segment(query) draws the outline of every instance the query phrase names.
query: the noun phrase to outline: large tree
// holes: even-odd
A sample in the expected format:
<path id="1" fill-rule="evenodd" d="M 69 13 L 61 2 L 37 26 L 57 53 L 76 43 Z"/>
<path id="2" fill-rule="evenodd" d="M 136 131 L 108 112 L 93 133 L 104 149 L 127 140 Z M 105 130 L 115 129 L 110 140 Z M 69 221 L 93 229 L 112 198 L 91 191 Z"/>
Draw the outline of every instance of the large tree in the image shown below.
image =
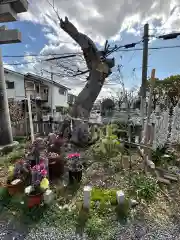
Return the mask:
<path id="1" fill-rule="evenodd" d="M 111 74 L 111 68 L 114 67 L 114 58 L 110 59 L 106 57 L 107 53 L 106 49 L 103 51 L 99 51 L 93 41 L 86 35 L 78 31 L 78 29 L 74 26 L 72 22 L 69 21 L 67 17 L 65 17 L 65 20 L 60 19 L 60 26 L 72 39 L 78 43 L 82 50 L 86 63 L 89 73 L 87 80 L 87 82 L 82 90 L 78 96 L 73 106 L 70 114 L 72 118 L 88 120 L 94 103 L 98 96 L 102 88 L 106 78 Z M 75 120 L 73 125 L 72 136 L 72 141 L 75 143 L 84 142 L 82 143 L 87 143 L 88 139 L 88 134 L 87 132 L 88 128 L 88 124 L 83 122 L 79 120 Z"/>
<path id="2" fill-rule="evenodd" d="M 180 98 L 180 75 L 173 75 L 175 76 L 171 76 L 162 80 L 158 79 L 155 79 L 155 86 L 153 92 L 153 99 L 154 109 L 158 101 L 161 97 L 166 98 L 167 98 L 167 102 L 171 103 L 175 107 Z M 149 83 L 149 81 L 147 82 Z M 147 85 L 149 86 L 149 84 Z"/>
<path id="3" fill-rule="evenodd" d="M 102 100 L 101 106 L 101 110 L 103 114 L 104 116 L 106 112 L 112 112 L 113 109 L 114 111 L 115 106 L 115 102 L 110 98 L 106 98 Z"/>

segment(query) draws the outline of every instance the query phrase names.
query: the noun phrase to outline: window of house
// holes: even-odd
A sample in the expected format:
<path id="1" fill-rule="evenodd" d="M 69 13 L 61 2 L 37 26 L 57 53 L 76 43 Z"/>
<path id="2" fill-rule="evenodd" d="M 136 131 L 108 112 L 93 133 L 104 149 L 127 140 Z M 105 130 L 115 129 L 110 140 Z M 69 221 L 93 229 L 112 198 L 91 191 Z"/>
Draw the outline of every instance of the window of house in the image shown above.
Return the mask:
<path id="1" fill-rule="evenodd" d="M 59 106 L 56 106 L 56 112 L 61 112 L 62 114 L 63 110 L 63 107 Z"/>
<path id="2" fill-rule="evenodd" d="M 64 95 L 66 95 L 66 89 L 60 87 L 59 90 L 59 94 Z"/>
<path id="3" fill-rule="evenodd" d="M 39 93 L 39 86 L 36 86 L 36 92 Z"/>
<path id="4" fill-rule="evenodd" d="M 14 82 L 6 81 L 6 85 L 7 89 L 14 89 L 15 87 Z"/>
<path id="5" fill-rule="evenodd" d="M 48 94 L 48 89 L 44 89 L 44 94 Z"/>

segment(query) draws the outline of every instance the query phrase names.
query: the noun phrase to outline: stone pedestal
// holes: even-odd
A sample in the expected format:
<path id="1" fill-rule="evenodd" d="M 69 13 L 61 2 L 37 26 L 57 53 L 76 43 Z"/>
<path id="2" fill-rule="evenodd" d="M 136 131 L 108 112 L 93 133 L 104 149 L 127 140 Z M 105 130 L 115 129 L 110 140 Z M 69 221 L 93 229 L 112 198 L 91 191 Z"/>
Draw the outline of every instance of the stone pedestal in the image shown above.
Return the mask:
<path id="1" fill-rule="evenodd" d="M 14 141 L 13 143 L 2 146 L 0 146 L 0 153 L 3 152 L 8 151 L 12 151 L 14 147 L 15 148 L 19 143 L 20 142 Z"/>
<path id="2" fill-rule="evenodd" d="M 83 204 L 83 208 L 88 209 L 90 208 L 91 196 L 91 192 L 92 188 L 89 186 L 85 186 L 84 189 L 84 195 Z"/>

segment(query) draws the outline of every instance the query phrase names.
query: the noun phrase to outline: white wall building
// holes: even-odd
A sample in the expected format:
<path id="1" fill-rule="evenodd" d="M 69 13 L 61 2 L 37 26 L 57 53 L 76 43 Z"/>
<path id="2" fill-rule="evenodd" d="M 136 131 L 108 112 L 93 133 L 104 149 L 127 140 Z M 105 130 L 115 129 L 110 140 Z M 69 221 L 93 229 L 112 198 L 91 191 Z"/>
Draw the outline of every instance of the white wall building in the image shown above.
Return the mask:
<path id="1" fill-rule="evenodd" d="M 42 101 L 44 106 L 47 107 L 52 107 L 53 111 L 56 112 L 64 108 L 68 108 L 68 90 L 70 90 L 70 89 L 58 83 L 59 82 L 51 81 L 50 79 L 41 77 L 34 74 L 29 73 L 25 75 L 25 85 L 26 93 L 28 93 L 31 95 L 31 99 L 36 99 L 38 96 Z"/>
<path id="2" fill-rule="evenodd" d="M 44 108 L 52 108 L 54 112 L 58 112 L 58 111 L 68 107 L 69 106 L 68 101 L 68 88 L 54 81 L 49 80 L 51 79 L 41 77 L 37 75 L 28 73 L 24 75 L 20 73 L 11 70 L 5 69 L 5 78 L 7 89 L 7 95 L 9 99 L 15 99 L 13 100 L 19 101 L 24 100 L 28 93 L 29 95 L 30 93 L 31 100 L 35 100 L 37 97 L 41 100 L 43 109 Z M 48 111 L 51 112 L 51 110 Z"/>
<path id="3" fill-rule="evenodd" d="M 17 99 L 15 100 L 20 101 L 24 99 L 25 97 L 25 90 L 24 79 L 24 75 L 20 73 L 16 72 L 6 69 L 4 70 L 5 76 L 6 85 L 7 91 L 7 95 L 9 99 Z"/>

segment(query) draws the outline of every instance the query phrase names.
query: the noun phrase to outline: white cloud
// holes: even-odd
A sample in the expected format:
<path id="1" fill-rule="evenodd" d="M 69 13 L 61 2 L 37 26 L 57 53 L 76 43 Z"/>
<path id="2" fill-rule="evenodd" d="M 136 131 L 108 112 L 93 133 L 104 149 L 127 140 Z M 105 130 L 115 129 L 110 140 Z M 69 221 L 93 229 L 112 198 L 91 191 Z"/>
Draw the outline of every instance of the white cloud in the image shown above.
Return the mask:
<path id="1" fill-rule="evenodd" d="M 101 38 L 101 40 L 108 39 L 114 36 L 121 30 L 130 28 L 137 23 L 142 26 L 142 24 L 148 20 L 159 18 L 166 21 L 170 16 L 172 8 L 174 9 L 173 14 L 177 18 L 177 14 L 179 11 L 179 7 L 175 8 L 173 7 L 180 5 L 180 0 L 173 1 L 169 0 L 156 0 L 158 1 L 150 0 L 151 1 L 137 0 L 136 1 L 130 0 L 127 1 L 123 0 L 114 0 L 110 1 L 98 0 L 85 0 L 87 1 L 79 0 L 55 0 L 55 5 L 59 10 L 59 15 L 63 18 L 66 14 L 72 21 L 77 23 L 80 30 L 85 32 L 89 34 L 96 39 L 97 38 Z M 59 35 L 60 31 L 58 22 L 55 14 L 50 6 L 46 0 L 39 0 L 30 4 L 29 12 L 21 14 L 20 17 L 21 19 L 28 20 L 49 26 Z M 174 20 L 170 23 L 173 25 Z"/>
<path id="2" fill-rule="evenodd" d="M 164 33 L 169 31 L 169 29 L 180 29 L 180 20 L 179 16 L 180 10 L 180 0 L 151 0 L 147 1 L 143 0 L 135 0 L 137 1 L 129 0 L 113 0 L 109 1 L 101 0 L 54 0 L 55 4 L 59 12 L 59 16 L 63 18 L 66 16 L 71 20 L 80 31 L 86 33 L 97 43 L 103 45 L 106 39 L 120 40 L 122 31 L 125 31 L 139 37 L 142 36 L 143 24 L 147 22 L 150 24 L 151 34 L 158 33 Z M 30 21 L 34 23 L 42 24 L 42 28 L 45 36 L 49 43 L 43 47 L 40 54 L 78 52 L 80 49 L 66 33 L 60 29 L 58 20 L 56 14 L 46 1 L 48 0 L 39 0 L 37 1 L 33 1 L 30 5 L 28 13 L 20 14 L 20 19 Z M 74 88 L 77 93 L 83 88 L 85 78 L 78 77 L 74 78 L 61 77 L 61 81 L 67 83 Z M 66 59 L 62 61 L 63 65 L 71 67 L 73 69 L 77 69 L 77 64 L 81 70 L 85 68 L 84 63 L 78 59 L 71 60 L 70 65 Z M 38 58 L 34 58 L 35 64 L 28 65 L 28 70 L 34 71 L 34 66 L 41 73 L 42 64 L 36 62 Z M 105 86 L 101 93 L 102 96 L 105 90 L 106 95 L 112 87 L 107 87 Z M 60 68 L 54 69 L 54 71 L 63 73 L 64 69 Z M 48 70 L 50 68 L 50 64 L 43 64 L 43 68 L 47 66 Z M 32 41 L 34 40 L 29 36 Z"/>
<path id="3" fill-rule="evenodd" d="M 34 42 L 36 41 L 36 38 L 30 35 L 29 34 L 29 37 L 33 43 Z"/>

